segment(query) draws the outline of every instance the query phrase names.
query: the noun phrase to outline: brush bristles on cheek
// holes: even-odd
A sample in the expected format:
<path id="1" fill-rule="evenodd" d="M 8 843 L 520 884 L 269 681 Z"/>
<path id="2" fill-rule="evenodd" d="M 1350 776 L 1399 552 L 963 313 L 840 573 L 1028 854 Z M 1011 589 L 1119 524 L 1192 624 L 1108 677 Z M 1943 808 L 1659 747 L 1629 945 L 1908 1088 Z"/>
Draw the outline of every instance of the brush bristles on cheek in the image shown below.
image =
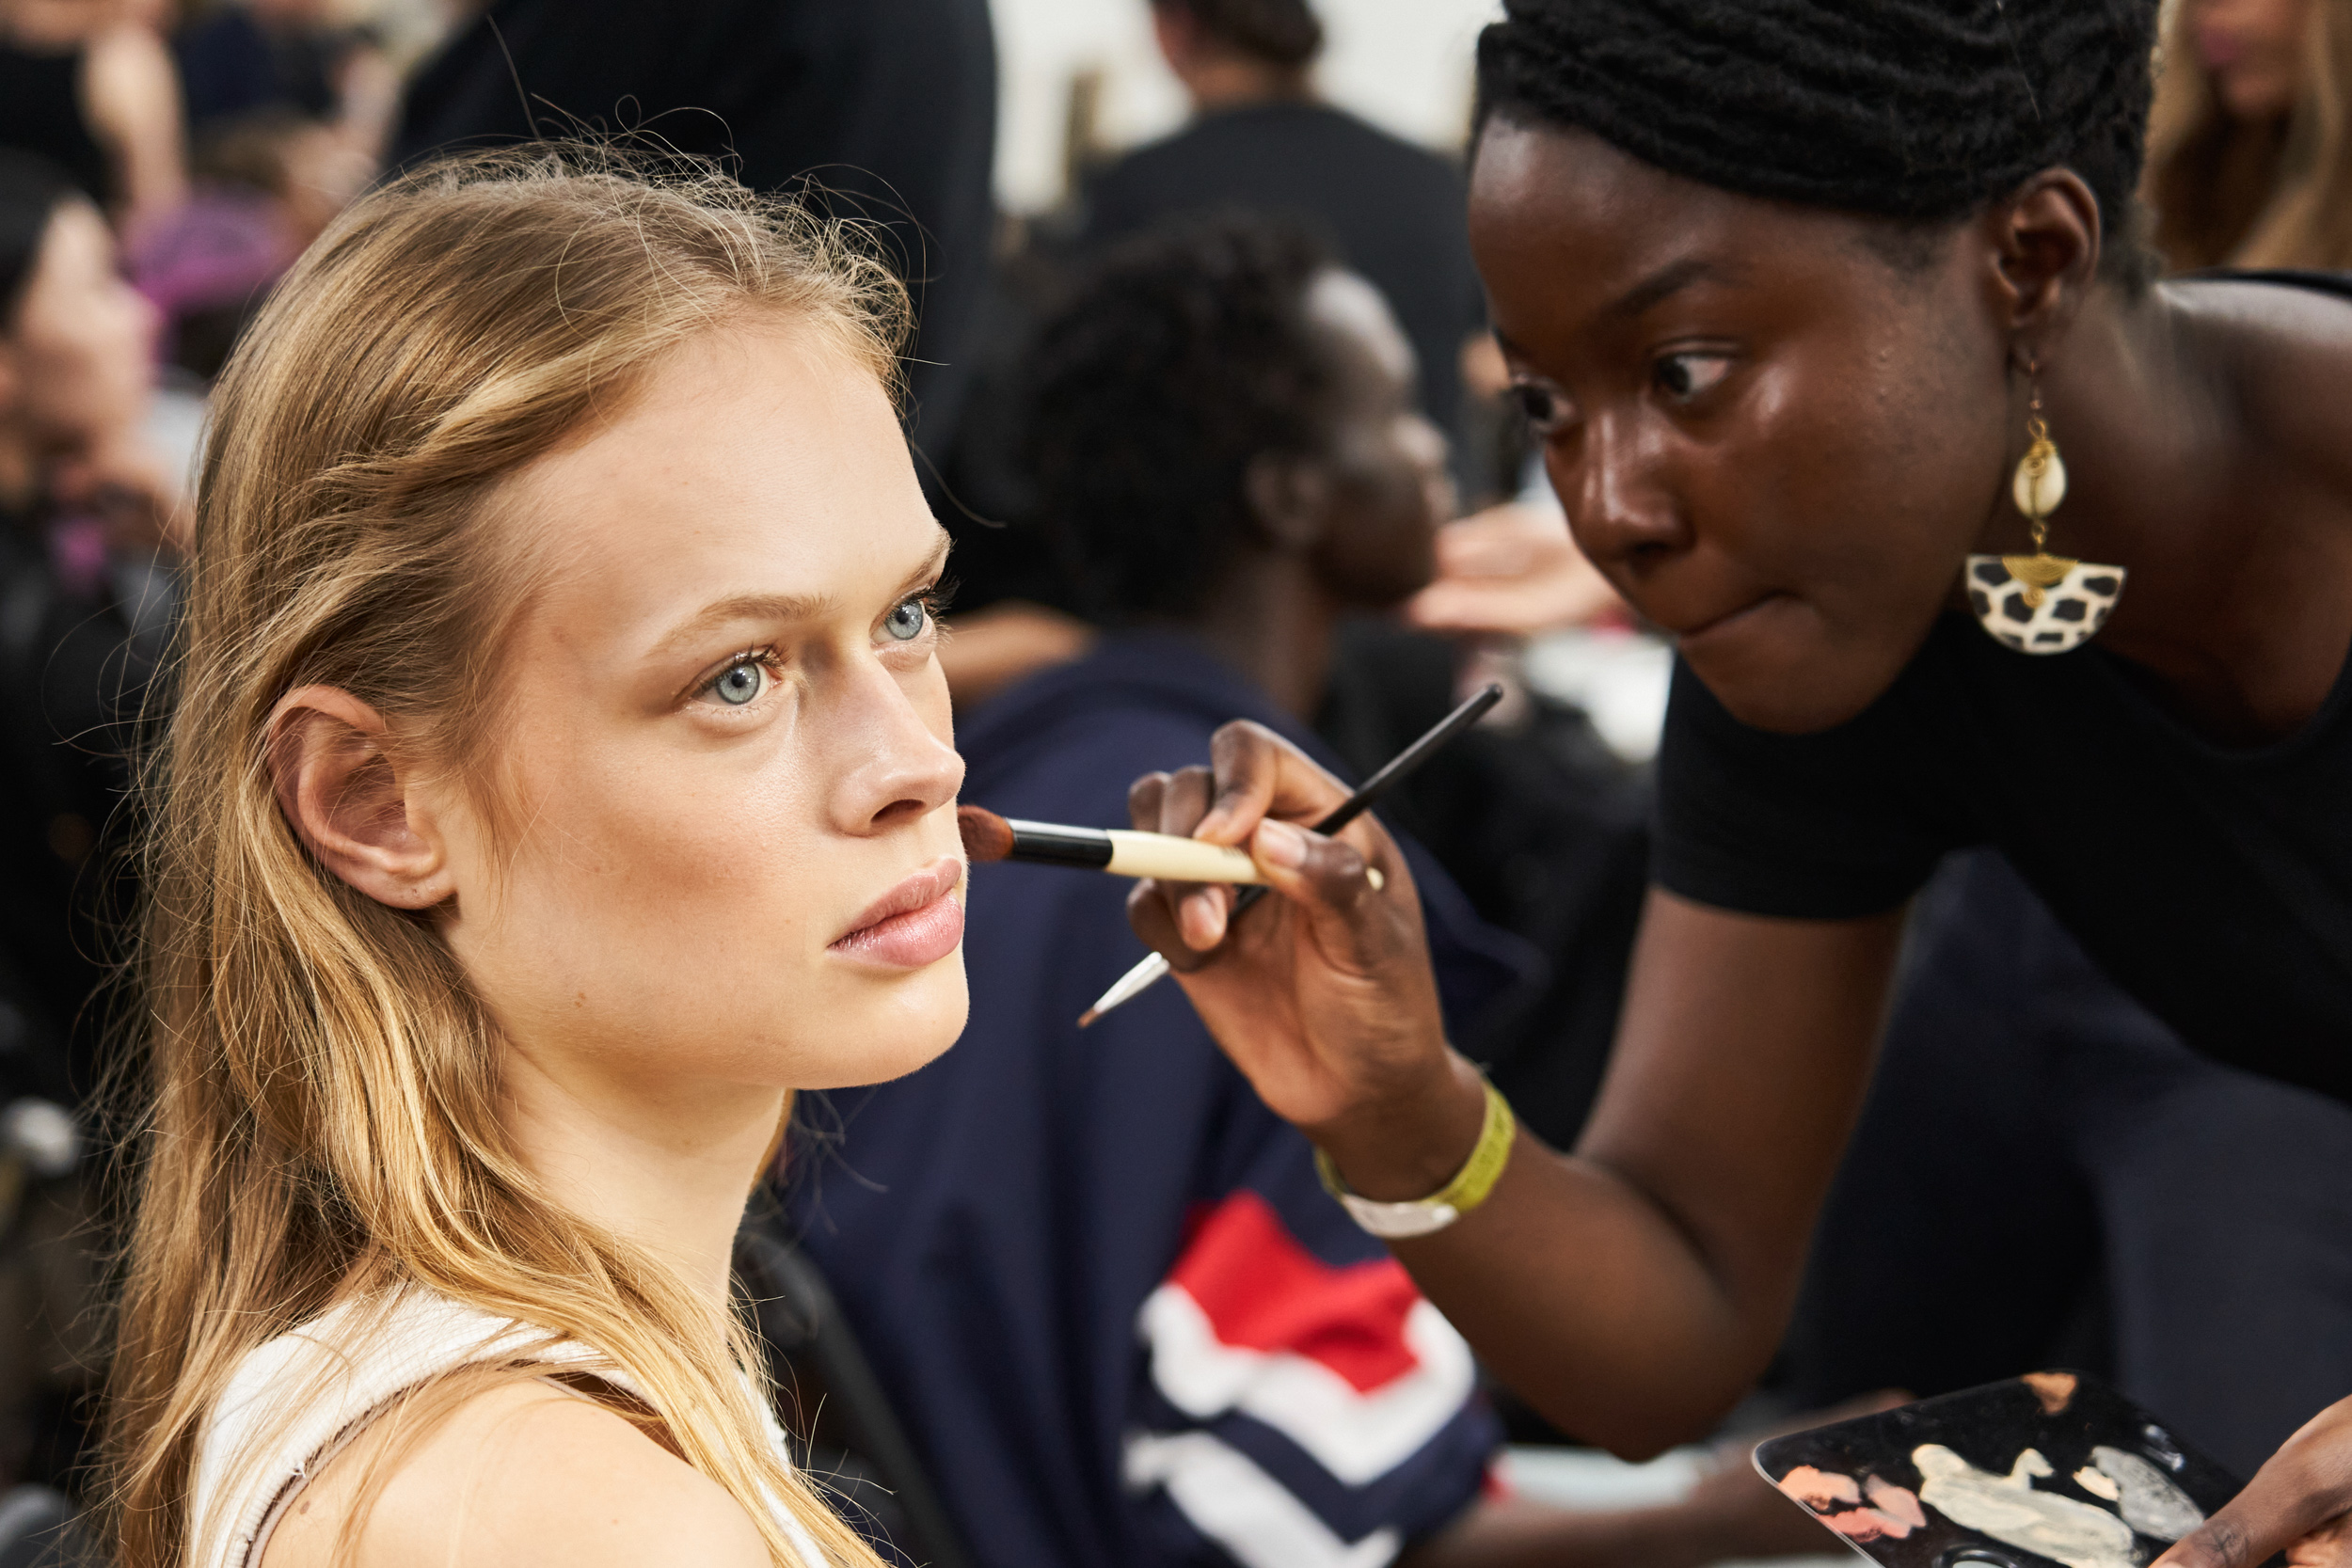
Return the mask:
<path id="1" fill-rule="evenodd" d="M 959 806 L 957 816 L 960 834 L 968 859 L 974 863 L 989 863 L 1002 861 L 1011 854 L 1014 845 L 1014 833 L 1007 820 L 978 806 Z"/>

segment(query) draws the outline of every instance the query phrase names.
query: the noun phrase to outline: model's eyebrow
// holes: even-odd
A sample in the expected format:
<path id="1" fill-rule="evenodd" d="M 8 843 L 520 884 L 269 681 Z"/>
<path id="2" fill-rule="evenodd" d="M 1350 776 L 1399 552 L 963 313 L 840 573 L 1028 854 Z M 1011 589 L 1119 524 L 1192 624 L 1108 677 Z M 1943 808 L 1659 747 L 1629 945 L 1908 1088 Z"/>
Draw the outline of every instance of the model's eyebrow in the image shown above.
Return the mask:
<path id="1" fill-rule="evenodd" d="M 1633 321 L 1679 292 L 1699 282 L 1724 282 L 1732 280 L 1732 271 L 1707 258 L 1692 257 L 1667 264 L 1618 296 L 1602 314 L 1617 321 Z"/>
<path id="2" fill-rule="evenodd" d="M 716 601 L 701 610 L 663 636 L 652 650 L 657 657 L 675 652 L 719 627 L 752 621 L 772 624 L 819 620 L 838 610 L 839 596 L 822 593 L 811 594 L 744 594 Z M 939 527 L 934 544 L 921 563 L 904 578 L 893 597 L 905 595 L 936 578 L 943 568 L 952 541 L 945 529 Z"/>

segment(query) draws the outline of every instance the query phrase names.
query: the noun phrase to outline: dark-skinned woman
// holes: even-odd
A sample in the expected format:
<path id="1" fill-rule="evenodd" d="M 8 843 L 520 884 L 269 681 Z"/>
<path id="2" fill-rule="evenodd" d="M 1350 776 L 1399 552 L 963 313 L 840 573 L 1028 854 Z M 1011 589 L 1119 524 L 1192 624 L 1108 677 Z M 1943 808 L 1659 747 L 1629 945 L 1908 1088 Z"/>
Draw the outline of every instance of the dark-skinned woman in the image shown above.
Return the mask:
<path id="1" fill-rule="evenodd" d="M 2144 133 L 2157 1 L 1515 0 L 1483 40 L 1470 224 L 1496 325 L 1581 548 L 1644 613 L 1682 639 L 1661 772 L 1656 874 L 1609 1082 L 1572 1154 L 1520 1140 L 1439 1027 L 1407 876 L 1375 823 L 1326 842 L 1300 828 L 1340 799 L 1334 784 L 1265 732 L 1229 728 L 1205 769 L 1139 781 L 1135 814 L 1148 825 L 1252 846 L 1283 894 L 1227 929 L 1228 891 L 1143 886 L 1130 911 L 1263 1098 L 1318 1142 L 1352 1202 L 1501 1376 L 1568 1431 L 1634 1454 L 1703 1433 L 1766 1365 L 1790 1309 L 1811 1227 L 1867 1082 L 1908 897 L 1949 848 L 1998 847 L 2103 969 L 2199 1051 L 2314 1090 L 2352 1096 L 2352 300 L 2319 277 L 2149 284 L 2131 210 Z M 2244 1568 L 2307 1536 L 2300 1561 L 2349 1560 L 2326 1534 L 2352 1505 L 2352 1402 L 2316 1415 L 2231 1507 L 2168 1554 L 2162 1568 Z"/>

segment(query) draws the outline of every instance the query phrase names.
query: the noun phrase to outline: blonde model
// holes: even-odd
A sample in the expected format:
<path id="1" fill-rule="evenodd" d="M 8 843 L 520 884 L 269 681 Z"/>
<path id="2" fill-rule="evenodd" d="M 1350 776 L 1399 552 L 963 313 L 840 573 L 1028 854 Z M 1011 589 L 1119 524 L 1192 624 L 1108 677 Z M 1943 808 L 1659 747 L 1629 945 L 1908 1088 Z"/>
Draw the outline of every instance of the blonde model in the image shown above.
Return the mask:
<path id="1" fill-rule="evenodd" d="M 167 743 L 152 766 L 142 966 L 152 1102 L 136 1146 L 137 1205 L 114 1376 L 112 1519 L 121 1568 L 873 1562 L 789 1465 L 729 1283 L 730 1239 L 796 1090 L 871 1082 L 909 1071 L 949 1045 L 964 1019 L 956 758 L 931 616 L 946 541 L 921 499 L 893 406 L 903 294 L 840 230 L 715 179 L 653 185 L 584 155 L 536 150 L 416 175 L 361 200 L 317 244 L 270 301 L 215 395 Z"/>

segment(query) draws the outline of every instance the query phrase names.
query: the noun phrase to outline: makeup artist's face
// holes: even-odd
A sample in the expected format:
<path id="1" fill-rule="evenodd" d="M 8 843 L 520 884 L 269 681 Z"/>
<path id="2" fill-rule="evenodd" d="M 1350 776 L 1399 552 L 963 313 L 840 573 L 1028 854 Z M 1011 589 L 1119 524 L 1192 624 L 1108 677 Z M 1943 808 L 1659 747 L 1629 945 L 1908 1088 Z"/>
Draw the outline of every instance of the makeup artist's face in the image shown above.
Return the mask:
<path id="1" fill-rule="evenodd" d="M 506 827 L 494 834 L 462 810 L 446 822 L 455 896 L 443 917 L 452 947 L 519 1050 L 553 1052 L 628 1080 L 822 1087 L 886 1080 L 920 1066 L 951 1044 L 964 1022 L 961 845 L 952 812 L 961 779 L 930 603 L 947 544 L 921 497 L 895 416 L 874 376 L 801 332 L 760 327 L 715 331 L 675 352 L 629 407 L 596 435 L 522 471 L 500 498 L 548 571 L 499 661 L 501 711 L 489 759 Z"/>
<path id="2" fill-rule="evenodd" d="M 1864 244 L 1862 219 L 1735 196 L 1661 172 L 1586 135 L 1495 121 L 1482 137 L 1473 176 L 1470 230 L 1502 344 L 1546 440 L 1546 463 L 1581 547 L 1643 613 L 1677 636 L 1692 669 L 1743 721 L 1786 733 L 1821 729 L 1853 716 L 1888 687 L 1925 637 L 1993 512 L 2005 476 L 2009 347 L 1953 247 L 1918 271 L 1899 269 Z"/>

